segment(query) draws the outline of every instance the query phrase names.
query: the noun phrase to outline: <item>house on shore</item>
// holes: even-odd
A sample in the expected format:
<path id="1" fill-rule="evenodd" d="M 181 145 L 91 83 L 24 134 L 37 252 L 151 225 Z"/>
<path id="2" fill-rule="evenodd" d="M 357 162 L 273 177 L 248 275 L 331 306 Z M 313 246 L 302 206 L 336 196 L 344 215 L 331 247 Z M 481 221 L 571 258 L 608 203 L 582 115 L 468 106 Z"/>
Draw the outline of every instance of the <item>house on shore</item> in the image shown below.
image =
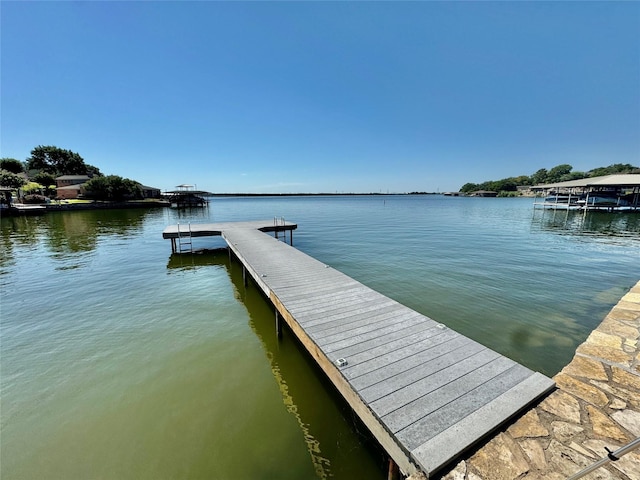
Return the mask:
<path id="1" fill-rule="evenodd" d="M 153 187 L 145 186 L 141 186 L 142 191 L 143 195 L 143 198 L 148 199 L 160 199 L 162 196 L 161 189 Z"/>
<path id="2" fill-rule="evenodd" d="M 92 178 L 86 175 L 63 175 L 55 179 L 56 183 L 56 195 L 58 199 L 78 199 L 85 193 L 84 184 Z M 160 189 L 158 188 L 147 186 L 141 186 L 143 198 L 160 199 L 162 195 Z"/>
<path id="3" fill-rule="evenodd" d="M 56 196 L 60 199 L 76 199 L 83 193 L 83 189 L 82 185 L 90 180 L 89 175 L 63 175 L 55 179 L 56 183 Z"/>

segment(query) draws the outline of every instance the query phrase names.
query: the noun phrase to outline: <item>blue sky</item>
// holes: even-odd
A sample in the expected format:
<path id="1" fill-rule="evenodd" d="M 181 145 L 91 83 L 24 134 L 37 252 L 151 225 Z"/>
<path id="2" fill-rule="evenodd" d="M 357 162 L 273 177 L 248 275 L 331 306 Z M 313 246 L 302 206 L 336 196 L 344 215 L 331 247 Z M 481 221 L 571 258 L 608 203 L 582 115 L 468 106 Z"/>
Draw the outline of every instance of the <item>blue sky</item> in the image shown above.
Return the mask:
<path id="1" fill-rule="evenodd" d="M 515 176 L 566 163 L 581 171 L 614 163 L 640 163 L 640 2 L 14 2 L 1 1 L 1 156 L 25 160 L 36 145 L 53 145 L 72 150 L 106 174 L 115 174 L 166 190 L 185 182 L 215 192 L 395 192 L 456 190 L 465 183 Z"/>

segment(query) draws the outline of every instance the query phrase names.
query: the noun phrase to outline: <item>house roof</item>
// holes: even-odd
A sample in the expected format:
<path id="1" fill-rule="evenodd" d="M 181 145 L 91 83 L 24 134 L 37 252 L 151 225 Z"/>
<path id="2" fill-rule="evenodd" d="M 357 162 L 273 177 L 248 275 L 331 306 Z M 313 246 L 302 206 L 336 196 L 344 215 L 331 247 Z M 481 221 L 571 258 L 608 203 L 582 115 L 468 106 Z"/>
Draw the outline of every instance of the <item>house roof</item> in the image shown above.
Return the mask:
<path id="1" fill-rule="evenodd" d="M 87 180 L 91 178 L 87 175 L 61 175 L 63 176 L 56 177 L 55 180 Z"/>
<path id="2" fill-rule="evenodd" d="M 533 186 L 532 189 L 537 189 L 541 190 L 553 188 L 562 188 L 595 187 L 600 186 L 604 187 L 608 186 L 623 187 L 627 187 L 640 186 L 640 174 L 616 174 L 610 175 L 596 177 L 592 177 L 564 182 L 560 182 Z"/>
<path id="3" fill-rule="evenodd" d="M 84 186 L 81 184 L 76 184 L 72 185 L 60 187 L 57 187 L 56 190 L 79 190 Z"/>

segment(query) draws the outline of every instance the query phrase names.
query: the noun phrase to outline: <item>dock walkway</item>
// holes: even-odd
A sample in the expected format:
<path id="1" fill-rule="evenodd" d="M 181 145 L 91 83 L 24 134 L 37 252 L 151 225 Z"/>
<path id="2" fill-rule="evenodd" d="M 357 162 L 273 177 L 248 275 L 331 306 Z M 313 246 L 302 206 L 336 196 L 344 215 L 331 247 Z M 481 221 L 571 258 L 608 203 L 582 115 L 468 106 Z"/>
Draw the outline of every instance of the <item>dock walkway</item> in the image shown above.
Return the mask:
<path id="1" fill-rule="evenodd" d="M 276 308 L 276 325 L 283 319 L 345 399 L 404 474 L 408 475 L 421 471 L 428 475 L 441 469 L 460 454 L 554 387 L 552 379 L 532 371 L 429 318 L 369 288 L 344 274 L 261 231 L 257 223 L 229 223 L 220 229 L 220 233 L 243 266 Z M 164 231 L 169 234 L 175 226 Z"/>

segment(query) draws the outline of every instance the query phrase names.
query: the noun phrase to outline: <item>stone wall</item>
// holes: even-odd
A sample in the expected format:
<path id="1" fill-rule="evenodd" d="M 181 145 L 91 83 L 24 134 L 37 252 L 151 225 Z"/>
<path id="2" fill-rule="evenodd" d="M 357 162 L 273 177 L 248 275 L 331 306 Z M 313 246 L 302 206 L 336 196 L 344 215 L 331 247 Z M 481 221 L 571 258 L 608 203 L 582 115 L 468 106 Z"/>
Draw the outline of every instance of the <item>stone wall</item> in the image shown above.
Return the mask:
<path id="1" fill-rule="evenodd" d="M 541 402 L 470 455 L 441 476 L 441 480 L 504 480 L 565 479 L 607 455 L 606 447 L 614 451 L 640 436 L 640 281 L 620 301 L 578 349 L 572 361 L 554 377 L 558 388 Z M 640 450 L 636 450 L 582 478 L 603 479 L 640 480 Z"/>

